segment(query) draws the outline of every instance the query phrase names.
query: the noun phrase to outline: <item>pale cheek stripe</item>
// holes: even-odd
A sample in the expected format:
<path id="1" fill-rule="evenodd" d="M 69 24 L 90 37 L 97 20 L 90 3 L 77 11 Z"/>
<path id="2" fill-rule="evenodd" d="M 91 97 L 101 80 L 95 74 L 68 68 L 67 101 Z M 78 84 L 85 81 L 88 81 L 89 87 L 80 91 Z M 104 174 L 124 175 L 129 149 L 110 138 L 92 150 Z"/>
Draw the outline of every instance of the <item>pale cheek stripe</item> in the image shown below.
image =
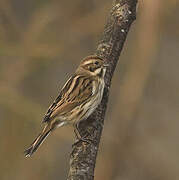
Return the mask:
<path id="1" fill-rule="evenodd" d="M 95 70 L 95 74 L 97 75 L 100 74 L 101 70 L 101 68 L 99 68 Z"/>
<path id="2" fill-rule="evenodd" d="M 90 64 L 94 61 L 90 60 L 82 63 L 84 65 Z"/>

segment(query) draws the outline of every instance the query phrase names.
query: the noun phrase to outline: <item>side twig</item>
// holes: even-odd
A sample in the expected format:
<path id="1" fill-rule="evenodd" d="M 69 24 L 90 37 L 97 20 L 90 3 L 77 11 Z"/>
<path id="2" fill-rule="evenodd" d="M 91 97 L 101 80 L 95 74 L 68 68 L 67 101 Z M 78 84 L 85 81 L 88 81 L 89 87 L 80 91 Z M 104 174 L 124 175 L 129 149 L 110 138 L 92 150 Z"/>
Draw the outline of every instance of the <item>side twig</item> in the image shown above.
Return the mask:
<path id="1" fill-rule="evenodd" d="M 102 101 L 98 108 L 95 111 L 86 121 L 82 121 L 79 126 L 81 134 L 85 134 L 86 138 L 92 139 L 92 143 L 81 142 L 75 143 L 70 157 L 70 169 L 69 171 L 68 180 L 94 180 L 94 172 L 96 161 L 97 154 L 101 136 L 103 127 L 105 113 L 107 105 L 110 85 L 111 85 L 111 80 L 118 60 L 121 52 L 129 30 L 132 23 L 136 18 L 136 10 L 137 0 L 115 0 L 111 10 L 101 39 L 98 45 L 97 49 L 95 53 L 96 55 L 101 57 L 106 60 L 109 64 L 106 74 L 105 79 L 105 88 Z"/>

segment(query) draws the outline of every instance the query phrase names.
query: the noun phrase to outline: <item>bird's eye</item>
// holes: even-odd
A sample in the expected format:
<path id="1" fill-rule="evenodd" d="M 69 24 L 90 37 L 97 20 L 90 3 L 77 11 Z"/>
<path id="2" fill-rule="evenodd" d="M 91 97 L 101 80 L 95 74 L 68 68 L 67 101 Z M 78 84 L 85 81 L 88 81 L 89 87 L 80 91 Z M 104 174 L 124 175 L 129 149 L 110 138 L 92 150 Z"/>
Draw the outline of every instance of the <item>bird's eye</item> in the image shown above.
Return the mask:
<path id="1" fill-rule="evenodd" d="M 95 61 L 95 65 L 99 65 L 99 62 L 97 61 Z"/>

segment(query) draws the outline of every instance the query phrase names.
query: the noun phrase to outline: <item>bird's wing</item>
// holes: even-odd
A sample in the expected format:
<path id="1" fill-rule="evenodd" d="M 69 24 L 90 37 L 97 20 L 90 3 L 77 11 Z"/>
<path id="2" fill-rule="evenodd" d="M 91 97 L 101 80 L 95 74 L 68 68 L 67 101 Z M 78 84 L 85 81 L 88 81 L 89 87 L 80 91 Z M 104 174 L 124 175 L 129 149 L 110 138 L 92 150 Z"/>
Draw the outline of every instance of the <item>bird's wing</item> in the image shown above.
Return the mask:
<path id="1" fill-rule="evenodd" d="M 93 88 L 92 79 L 89 78 L 81 75 L 75 75 L 71 77 L 64 86 L 61 91 L 60 94 L 54 102 L 50 107 L 47 112 L 44 118 L 43 122 L 47 122 L 56 117 L 57 116 L 63 115 L 73 110 L 75 107 L 80 105 L 87 101 L 93 94 Z"/>
<path id="2" fill-rule="evenodd" d="M 73 75 L 72 77 L 68 79 L 68 80 L 63 87 L 58 96 L 55 100 L 51 105 L 47 111 L 44 117 L 43 122 L 48 122 L 50 119 L 50 117 L 53 111 L 57 105 L 57 103 L 61 102 L 61 99 L 62 101 L 64 95 L 66 91 L 68 91 L 69 88 L 72 83 L 73 79 Z"/>

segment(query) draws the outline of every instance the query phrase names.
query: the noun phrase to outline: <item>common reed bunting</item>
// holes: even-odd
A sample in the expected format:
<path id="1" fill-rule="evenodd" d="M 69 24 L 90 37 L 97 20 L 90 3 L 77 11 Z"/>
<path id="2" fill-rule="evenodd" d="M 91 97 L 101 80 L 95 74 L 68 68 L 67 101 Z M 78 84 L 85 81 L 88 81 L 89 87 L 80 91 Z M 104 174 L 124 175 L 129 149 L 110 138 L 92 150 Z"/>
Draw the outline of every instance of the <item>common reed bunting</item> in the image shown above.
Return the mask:
<path id="1" fill-rule="evenodd" d="M 27 150 L 25 150 L 25 156 L 30 157 L 39 147 L 48 135 L 54 130 L 59 127 L 69 124 L 73 124 L 75 128 L 75 133 L 80 140 L 81 137 L 78 128 L 78 124 L 81 120 L 85 120 L 90 116 L 100 103 L 103 95 L 104 85 L 105 85 L 104 80 L 107 64 L 100 58 L 96 56 L 89 56 L 82 60 L 79 66 L 73 76 L 71 76 L 62 89 L 59 94 L 59 95 L 53 103 L 49 108 L 43 120 L 44 126 L 42 131 Z"/>

